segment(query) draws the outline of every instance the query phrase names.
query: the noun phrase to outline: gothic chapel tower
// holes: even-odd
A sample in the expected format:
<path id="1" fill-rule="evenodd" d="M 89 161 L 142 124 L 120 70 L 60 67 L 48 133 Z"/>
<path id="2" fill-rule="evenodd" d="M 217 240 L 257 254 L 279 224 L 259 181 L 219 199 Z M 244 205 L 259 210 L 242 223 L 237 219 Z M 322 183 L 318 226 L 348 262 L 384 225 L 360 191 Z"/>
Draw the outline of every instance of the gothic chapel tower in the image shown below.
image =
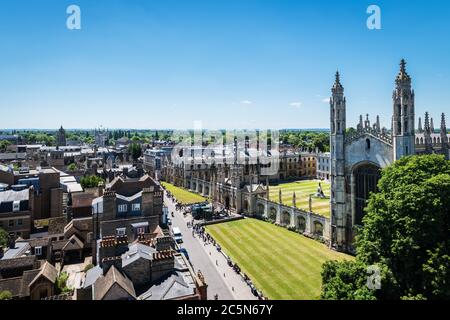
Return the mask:
<path id="1" fill-rule="evenodd" d="M 406 63 L 404 59 L 402 59 L 400 65 L 400 70 L 396 80 L 396 88 L 393 93 L 393 107 L 392 128 L 392 132 L 394 155 L 394 160 L 399 160 L 402 156 L 415 154 L 415 131 L 414 90 L 411 89 L 411 79 L 406 70 Z"/>
<path id="2" fill-rule="evenodd" d="M 347 219 L 352 219 L 346 216 L 345 203 L 346 192 L 345 191 L 345 154 L 344 150 L 346 123 L 346 100 L 344 96 L 344 89 L 340 81 L 339 73 L 337 71 L 335 82 L 332 88 L 332 95 L 330 101 L 330 119 L 331 139 L 330 143 L 331 147 L 331 158 L 332 160 L 331 167 L 331 239 L 333 244 L 337 246 L 337 249 L 345 250 L 345 245 L 348 241 L 347 228 Z"/>

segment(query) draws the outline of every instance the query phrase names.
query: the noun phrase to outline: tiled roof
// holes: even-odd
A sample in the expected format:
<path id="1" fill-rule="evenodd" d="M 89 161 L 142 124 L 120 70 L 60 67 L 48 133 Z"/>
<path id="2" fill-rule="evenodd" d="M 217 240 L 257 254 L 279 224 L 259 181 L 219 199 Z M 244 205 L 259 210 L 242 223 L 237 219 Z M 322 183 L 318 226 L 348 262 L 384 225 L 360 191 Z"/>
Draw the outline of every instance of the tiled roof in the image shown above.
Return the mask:
<path id="1" fill-rule="evenodd" d="M 136 296 L 134 288 L 131 280 L 127 278 L 121 273 L 113 266 L 111 266 L 106 275 L 98 278 L 94 285 L 94 300 L 103 300 L 110 289 L 116 284 L 128 293 L 131 297 L 135 298 Z"/>
<path id="2" fill-rule="evenodd" d="M 39 272 L 29 284 L 30 286 L 42 276 L 44 277 L 51 282 L 55 284 L 58 272 L 55 267 L 48 262 L 46 261 L 41 268 L 40 272 Z"/>
<path id="3" fill-rule="evenodd" d="M 0 271 L 3 270 L 9 269 L 22 268 L 26 267 L 33 268 L 36 266 L 37 262 L 37 257 L 35 256 L 26 256 L 22 257 L 17 258 L 0 260 Z"/>
<path id="4" fill-rule="evenodd" d="M 49 220 L 49 224 L 48 231 L 49 235 L 56 234 L 60 234 L 64 233 L 64 228 L 67 223 L 67 221 L 66 217 L 58 217 L 56 218 L 50 218 Z"/>

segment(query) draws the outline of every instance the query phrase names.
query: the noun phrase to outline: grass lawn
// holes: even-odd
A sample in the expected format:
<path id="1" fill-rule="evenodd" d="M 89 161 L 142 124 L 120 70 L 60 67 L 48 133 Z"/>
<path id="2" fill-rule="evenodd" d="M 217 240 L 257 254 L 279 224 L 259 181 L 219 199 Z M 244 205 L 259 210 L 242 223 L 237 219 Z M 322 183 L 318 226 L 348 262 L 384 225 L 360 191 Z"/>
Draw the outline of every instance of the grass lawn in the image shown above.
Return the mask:
<path id="1" fill-rule="evenodd" d="M 162 184 L 166 189 L 167 190 L 172 193 L 172 194 L 177 200 L 183 204 L 187 205 L 195 203 L 203 202 L 207 200 L 206 198 L 194 193 L 187 190 L 173 185 L 165 182 L 161 182 L 161 186 Z"/>
<path id="2" fill-rule="evenodd" d="M 317 191 L 319 180 L 303 180 L 288 183 L 284 183 L 277 185 L 269 186 L 269 196 L 271 201 L 279 202 L 279 191 L 281 188 L 282 194 L 282 203 L 286 205 L 292 206 L 293 193 L 296 192 L 296 203 L 298 208 L 306 210 L 309 210 L 309 195 L 312 194 L 312 210 L 314 213 L 328 217 L 330 216 L 330 199 L 323 199 L 315 197 L 314 195 Z M 330 197 L 330 183 L 322 181 L 320 181 L 322 186 L 323 191 L 326 196 Z"/>
<path id="3" fill-rule="evenodd" d="M 278 227 L 267 222 L 249 218 L 241 220 L 213 225 L 205 227 L 210 235 L 219 243 L 226 254 L 230 256 L 232 260 L 240 266 L 241 270 L 249 276 L 256 287 L 264 293 L 270 299 L 284 300 L 299 299 L 319 299 L 321 290 L 321 265 L 328 260 L 354 259 L 351 256 L 333 251 L 317 241 L 310 239 L 281 227 Z"/>

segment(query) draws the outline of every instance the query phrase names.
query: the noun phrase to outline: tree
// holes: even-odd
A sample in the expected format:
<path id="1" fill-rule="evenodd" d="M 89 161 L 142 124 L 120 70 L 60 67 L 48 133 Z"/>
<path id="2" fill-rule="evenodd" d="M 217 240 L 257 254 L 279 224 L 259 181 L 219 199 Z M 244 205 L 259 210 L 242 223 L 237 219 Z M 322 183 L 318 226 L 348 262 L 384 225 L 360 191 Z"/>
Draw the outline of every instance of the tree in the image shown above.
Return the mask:
<path id="1" fill-rule="evenodd" d="M 8 234 L 4 229 L 0 228 L 0 247 L 4 247 L 7 246 L 8 242 Z"/>
<path id="2" fill-rule="evenodd" d="M 0 140 L 0 151 L 6 151 L 7 147 L 12 144 L 9 141 L 5 140 Z"/>
<path id="3" fill-rule="evenodd" d="M 0 294 L 0 301 L 3 300 L 11 300 L 12 298 L 12 293 L 10 291 L 4 290 L 6 291 L 1 291 Z"/>
<path id="4" fill-rule="evenodd" d="M 69 167 L 67 167 L 69 171 L 75 171 L 77 169 L 77 165 L 74 163 L 72 163 L 67 166 Z"/>
<path id="5" fill-rule="evenodd" d="M 321 274 L 323 283 L 322 292 L 322 298 L 329 300 L 375 300 L 376 298 L 373 291 L 371 290 L 365 285 L 367 280 L 366 267 L 364 264 L 358 261 L 345 261 L 341 262 L 335 261 L 328 261 L 323 265 Z"/>
<path id="6" fill-rule="evenodd" d="M 142 154 L 142 150 L 140 144 L 136 143 L 131 143 L 129 146 L 129 151 L 133 159 L 134 160 L 136 161 L 141 155 Z"/>
<path id="7" fill-rule="evenodd" d="M 69 275 L 65 272 L 61 272 L 58 276 L 56 280 L 56 290 L 58 294 L 70 292 L 70 288 L 67 286 L 67 282 Z"/>
<path id="8" fill-rule="evenodd" d="M 377 265 L 381 270 L 382 285 L 380 290 L 375 291 L 375 296 L 379 299 L 450 299 L 450 236 L 450 162 L 438 155 L 404 157 L 383 170 L 378 186 L 379 192 L 370 196 L 366 210 L 366 215 L 363 219 L 363 224 L 356 241 L 357 253 L 355 262 L 364 266 Z M 339 268 L 331 269 L 327 267 L 326 274 L 323 278 L 322 298 L 346 299 L 346 295 L 332 292 L 330 284 L 339 282 L 350 283 L 357 288 L 362 289 L 361 284 L 357 280 L 344 277 L 338 272 Z"/>
<path id="9" fill-rule="evenodd" d="M 93 175 L 88 175 L 90 176 L 85 176 L 80 179 L 80 183 L 81 185 L 84 189 L 88 188 L 92 188 L 99 187 L 97 186 L 101 183 L 104 183 L 104 180 L 100 177 Z"/>

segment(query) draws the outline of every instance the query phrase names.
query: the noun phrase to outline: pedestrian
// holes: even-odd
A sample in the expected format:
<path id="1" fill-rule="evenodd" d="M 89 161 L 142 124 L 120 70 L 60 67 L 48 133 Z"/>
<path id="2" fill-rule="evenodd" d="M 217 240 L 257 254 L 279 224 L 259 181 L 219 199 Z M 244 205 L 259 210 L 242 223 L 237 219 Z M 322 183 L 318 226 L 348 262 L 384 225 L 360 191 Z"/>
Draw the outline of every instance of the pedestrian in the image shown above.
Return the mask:
<path id="1" fill-rule="evenodd" d="M 218 266 L 218 262 L 216 258 L 216 266 Z"/>

